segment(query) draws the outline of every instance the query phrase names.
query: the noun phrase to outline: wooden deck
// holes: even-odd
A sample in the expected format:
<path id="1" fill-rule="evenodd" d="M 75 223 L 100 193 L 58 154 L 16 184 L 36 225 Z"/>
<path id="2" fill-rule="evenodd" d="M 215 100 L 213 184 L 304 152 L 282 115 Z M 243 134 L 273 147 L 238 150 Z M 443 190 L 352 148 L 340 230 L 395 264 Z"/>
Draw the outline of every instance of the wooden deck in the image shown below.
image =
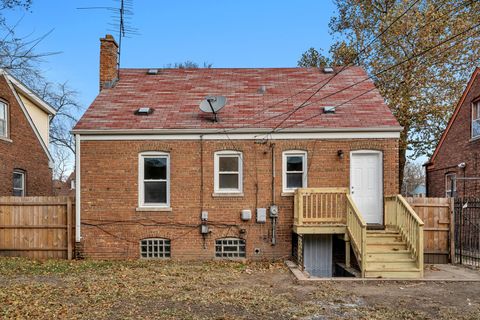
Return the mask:
<path id="1" fill-rule="evenodd" d="M 385 196 L 385 220 L 386 230 L 378 231 L 367 231 L 367 225 L 346 188 L 303 188 L 295 190 L 294 219 L 293 231 L 299 235 L 312 234 L 344 234 L 346 249 L 346 265 L 350 267 L 350 247 L 352 248 L 359 266 L 362 277 L 377 277 L 419 278 L 423 276 L 423 222 L 401 195 Z"/>

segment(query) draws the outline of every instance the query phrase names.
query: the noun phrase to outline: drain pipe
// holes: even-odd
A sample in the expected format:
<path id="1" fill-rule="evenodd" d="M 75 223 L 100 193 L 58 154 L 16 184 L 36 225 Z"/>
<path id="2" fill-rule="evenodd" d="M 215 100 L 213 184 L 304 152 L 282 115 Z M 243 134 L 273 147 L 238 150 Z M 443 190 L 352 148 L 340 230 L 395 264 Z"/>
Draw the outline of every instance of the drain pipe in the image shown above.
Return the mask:
<path id="1" fill-rule="evenodd" d="M 276 224 L 278 216 L 278 208 L 276 204 L 275 203 L 276 199 L 275 194 L 276 169 L 275 164 L 275 144 L 271 142 L 272 156 L 272 204 L 270 208 L 270 216 L 272 220 L 272 236 L 271 243 L 272 245 L 276 245 Z"/>

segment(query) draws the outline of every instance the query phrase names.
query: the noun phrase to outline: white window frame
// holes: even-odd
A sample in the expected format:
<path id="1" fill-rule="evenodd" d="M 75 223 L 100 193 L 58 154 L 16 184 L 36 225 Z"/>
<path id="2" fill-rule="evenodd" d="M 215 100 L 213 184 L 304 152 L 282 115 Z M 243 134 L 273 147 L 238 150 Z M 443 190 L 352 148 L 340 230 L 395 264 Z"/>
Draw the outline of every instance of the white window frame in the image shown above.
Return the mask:
<path id="1" fill-rule="evenodd" d="M 478 135 L 474 135 L 473 125 L 476 121 L 480 127 L 480 101 L 475 101 L 477 102 L 472 103 L 472 110 L 471 108 L 472 114 L 471 133 L 471 137 L 472 139 L 476 139 L 480 138 L 480 132 Z M 477 109 L 477 118 L 474 118 L 474 110 Z"/>
<path id="2" fill-rule="evenodd" d="M 242 152 L 230 150 L 225 150 L 223 151 L 219 151 L 215 152 L 214 157 L 214 193 L 243 193 L 243 156 Z M 234 157 L 238 158 L 238 171 L 231 171 L 219 172 L 219 161 L 221 157 Z M 238 174 L 238 188 L 220 188 L 219 178 L 221 174 Z"/>
<path id="3" fill-rule="evenodd" d="M 170 208 L 170 157 L 169 153 L 161 152 L 143 152 L 139 154 L 138 163 L 139 167 L 138 172 L 138 206 L 141 208 Z M 166 180 L 166 203 L 145 203 L 144 190 L 144 158 L 157 158 L 159 157 L 163 157 L 167 159 L 167 169 Z M 159 180 L 147 180 L 150 181 L 165 181 L 165 179 L 161 179 Z"/>
<path id="4" fill-rule="evenodd" d="M 453 177 L 456 178 L 456 173 L 447 173 L 445 176 L 445 194 L 447 198 L 455 196 L 457 191 L 456 179 L 453 179 L 454 183 L 454 185 L 453 194 L 451 188 L 451 183 L 449 183 L 449 177 Z"/>
<path id="5" fill-rule="evenodd" d="M 302 150 L 288 150 L 283 152 L 282 157 L 282 191 L 285 193 L 292 193 L 298 188 L 287 188 L 287 158 L 293 156 L 299 156 L 303 158 L 303 168 L 302 172 L 298 171 L 289 173 L 302 173 L 302 188 L 307 188 L 308 176 L 308 171 L 307 152 Z"/>
<path id="6" fill-rule="evenodd" d="M 21 190 L 21 192 L 22 192 L 20 196 L 23 197 L 26 195 L 26 176 L 25 171 L 16 169 L 16 170 L 13 171 L 12 177 L 13 191 L 17 190 Z M 14 175 L 17 174 L 21 175 L 22 179 L 21 178 L 22 183 L 22 187 L 20 188 L 15 188 L 13 180 L 13 175 Z M 13 195 L 13 192 L 12 193 Z"/>
<path id="7" fill-rule="evenodd" d="M 3 101 L 0 100 L 0 106 L 3 106 L 4 108 L 4 115 L 5 119 L 0 119 L 0 121 L 4 121 L 5 125 L 5 132 L 4 134 L 0 132 L 0 138 L 8 138 L 9 134 L 9 108 L 8 104 Z"/>

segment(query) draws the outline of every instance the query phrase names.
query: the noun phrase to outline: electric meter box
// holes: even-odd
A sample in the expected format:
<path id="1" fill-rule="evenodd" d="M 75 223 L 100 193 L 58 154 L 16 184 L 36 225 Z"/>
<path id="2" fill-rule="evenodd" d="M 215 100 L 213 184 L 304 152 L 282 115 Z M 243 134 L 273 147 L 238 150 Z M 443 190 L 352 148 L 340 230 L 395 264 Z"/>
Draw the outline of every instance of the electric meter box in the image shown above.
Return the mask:
<path id="1" fill-rule="evenodd" d="M 241 214 L 241 218 L 243 221 L 247 221 L 251 220 L 251 210 L 247 209 L 243 209 L 245 210 L 242 210 Z"/>
<path id="2" fill-rule="evenodd" d="M 256 211 L 256 222 L 259 223 L 266 223 L 267 209 L 265 208 L 257 208 Z"/>

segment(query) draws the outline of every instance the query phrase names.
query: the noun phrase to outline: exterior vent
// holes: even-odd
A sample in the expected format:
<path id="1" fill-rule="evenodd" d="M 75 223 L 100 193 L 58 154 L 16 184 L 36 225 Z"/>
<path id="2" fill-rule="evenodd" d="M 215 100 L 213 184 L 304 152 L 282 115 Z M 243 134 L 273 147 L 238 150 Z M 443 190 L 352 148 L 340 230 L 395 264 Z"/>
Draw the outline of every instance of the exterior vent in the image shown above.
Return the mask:
<path id="1" fill-rule="evenodd" d="M 136 115 L 148 115 L 152 113 L 153 113 L 153 109 L 149 107 L 142 107 L 138 109 L 133 113 Z"/>
<path id="2" fill-rule="evenodd" d="M 324 112 L 324 113 L 329 114 L 334 114 L 336 110 L 335 106 L 327 106 L 323 108 Z"/>
<path id="3" fill-rule="evenodd" d="M 267 90 L 266 86 L 264 85 L 263 85 L 259 87 L 257 91 L 258 94 L 265 94 Z"/>
<path id="4" fill-rule="evenodd" d="M 149 69 L 147 72 L 148 75 L 157 75 L 158 73 L 158 69 Z"/>
<path id="5" fill-rule="evenodd" d="M 329 74 L 334 73 L 334 69 L 331 67 L 324 67 L 323 70 L 324 73 Z"/>

